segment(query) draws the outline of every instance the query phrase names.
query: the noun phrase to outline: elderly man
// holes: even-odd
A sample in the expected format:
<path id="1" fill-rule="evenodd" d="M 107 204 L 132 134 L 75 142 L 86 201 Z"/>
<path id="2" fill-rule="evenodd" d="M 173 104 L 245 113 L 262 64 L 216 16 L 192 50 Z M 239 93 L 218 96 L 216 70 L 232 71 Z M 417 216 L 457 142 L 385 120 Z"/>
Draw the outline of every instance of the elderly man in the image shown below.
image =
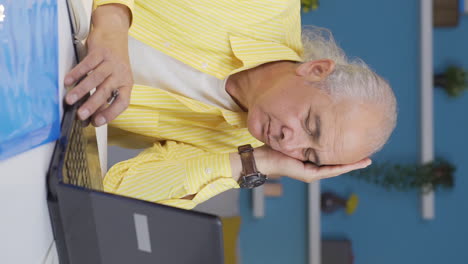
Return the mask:
<path id="1" fill-rule="evenodd" d="M 111 121 L 112 138 L 125 147 L 149 147 L 135 158 L 117 164 L 109 171 L 104 180 L 106 191 L 188 209 L 228 189 L 242 187 L 254 187 L 263 183 L 267 174 L 271 178 L 282 174 L 306 182 L 334 176 L 368 166 L 371 162 L 368 157 L 382 147 L 392 132 L 396 119 L 396 103 L 392 90 L 386 82 L 360 61 L 349 61 L 326 31 L 318 29 L 301 32 L 300 17 L 300 1 L 230 1 L 96 0 L 93 15 L 93 27 L 88 40 L 89 53 L 85 59 L 67 75 L 65 82 L 69 85 L 89 72 L 88 77 L 66 95 L 67 103 L 73 103 L 95 86 L 98 91 L 79 109 L 78 116 L 84 120 L 93 114 L 93 123 L 98 126 Z M 105 102 L 112 98 L 110 105 Z"/>

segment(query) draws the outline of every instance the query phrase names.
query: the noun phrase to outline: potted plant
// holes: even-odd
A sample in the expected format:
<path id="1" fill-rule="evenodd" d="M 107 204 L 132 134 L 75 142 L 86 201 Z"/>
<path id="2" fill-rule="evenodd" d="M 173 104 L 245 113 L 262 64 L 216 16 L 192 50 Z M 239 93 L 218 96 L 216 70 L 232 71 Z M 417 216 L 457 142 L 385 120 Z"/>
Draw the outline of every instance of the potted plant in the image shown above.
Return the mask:
<path id="1" fill-rule="evenodd" d="M 390 163 L 374 164 L 368 168 L 351 172 L 350 175 L 355 178 L 374 184 L 381 186 L 389 190 L 406 191 L 416 189 L 420 189 L 424 186 L 430 186 L 434 189 L 439 187 L 446 188 L 452 188 L 454 185 L 454 177 L 455 167 L 447 161 L 440 158 L 426 164 L 394 164 Z"/>
<path id="2" fill-rule="evenodd" d="M 444 73 L 436 74 L 434 77 L 434 86 L 443 88 L 447 93 L 450 97 L 456 97 L 460 95 L 463 91 L 468 89 L 468 74 L 463 68 L 455 66 L 448 66 Z"/>
<path id="3" fill-rule="evenodd" d="M 332 213 L 340 209 L 344 209 L 347 215 L 352 215 L 355 211 L 359 203 L 359 199 L 357 195 L 353 193 L 348 198 L 344 198 L 338 195 L 333 192 L 328 191 L 321 194 L 321 211 L 325 213 Z"/>

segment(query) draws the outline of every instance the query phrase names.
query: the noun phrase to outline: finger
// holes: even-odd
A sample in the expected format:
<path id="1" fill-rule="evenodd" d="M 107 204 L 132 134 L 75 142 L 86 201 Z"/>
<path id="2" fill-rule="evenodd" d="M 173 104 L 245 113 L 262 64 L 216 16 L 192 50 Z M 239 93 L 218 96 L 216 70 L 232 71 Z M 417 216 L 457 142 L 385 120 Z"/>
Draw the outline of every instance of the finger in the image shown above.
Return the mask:
<path id="1" fill-rule="evenodd" d="M 328 166 L 324 166 L 319 168 L 319 173 L 317 173 L 321 179 L 333 177 L 347 173 L 351 171 L 364 168 L 370 165 L 372 161 L 368 158 L 362 160 L 352 164 L 338 165 Z"/>
<path id="2" fill-rule="evenodd" d="M 308 172 L 304 180 L 306 182 L 312 182 L 318 180 L 334 177 L 344 174 L 357 169 L 361 169 L 366 167 L 371 164 L 371 160 L 367 158 L 352 164 L 338 165 L 329 165 L 318 167 L 313 164 L 306 164 L 306 169 Z"/>
<path id="3" fill-rule="evenodd" d="M 107 100 L 111 95 L 112 90 L 118 85 L 114 85 L 115 79 L 113 78 L 109 77 L 98 86 L 96 90 L 78 110 L 78 117 L 82 120 L 84 120 L 95 113 L 98 108 L 102 106 L 107 104 Z"/>
<path id="4" fill-rule="evenodd" d="M 120 95 L 114 100 L 110 106 L 96 113 L 92 123 L 97 127 L 108 123 L 112 121 L 128 107 L 130 101 L 130 97 L 131 87 L 121 87 L 119 89 Z"/>
<path id="5" fill-rule="evenodd" d="M 92 121 L 93 126 L 97 127 L 101 126 L 96 125 L 96 123 L 94 121 L 98 115 L 102 112 L 107 108 L 111 106 L 112 105 L 110 105 L 106 103 L 106 104 L 101 105 L 96 111 L 93 116 L 89 118 L 89 119 L 91 123 L 91 119 Z"/>
<path id="6" fill-rule="evenodd" d="M 319 169 L 315 169 L 315 173 L 310 173 L 306 175 L 303 181 L 308 182 L 310 183 L 315 181 L 333 177 L 343 174 L 347 172 L 348 171 L 342 168 L 337 168 L 337 166 L 342 166 L 340 165 L 332 165 L 330 166 L 323 166 Z"/>
<path id="7" fill-rule="evenodd" d="M 78 85 L 68 92 L 67 97 L 66 95 L 66 100 L 68 104 L 72 104 L 81 98 L 86 94 L 96 87 L 102 84 L 107 77 L 112 73 L 112 65 L 109 63 L 102 63 L 94 70 L 82 81 Z M 88 116 L 91 114 L 89 112 Z"/>
<path id="8" fill-rule="evenodd" d="M 83 77 L 89 72 L 93 70 L 104 60 L 104 56 L 99 52 L 90 52 L 83 60 L 68 73 L 65 77 L 64 84 L 68 86 L 69 85 L 71 85 Z"/>

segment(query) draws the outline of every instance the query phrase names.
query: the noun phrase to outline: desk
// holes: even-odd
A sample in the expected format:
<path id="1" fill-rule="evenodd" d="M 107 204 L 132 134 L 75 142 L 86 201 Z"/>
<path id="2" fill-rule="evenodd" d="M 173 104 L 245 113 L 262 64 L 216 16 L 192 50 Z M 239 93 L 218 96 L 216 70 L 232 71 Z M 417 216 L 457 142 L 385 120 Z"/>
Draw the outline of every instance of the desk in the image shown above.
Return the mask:
<path id="1" fill-rule="evenodd" d="M 2 217 L 0 221 L 0 263 L 11 264 L 54 264 L 58 262 L 51 249 L 53 242 L 53 237 L 46 199 L 46 174 L 55 144 L 54 142 L 36 148 L 0 162 L 0 208 L 2 208 Z M 62 83 L 65 73 L 69 71 L 74 64 L 74 53 L 66 4 L 64 0 L 57 0 L 58 5 L 59 51 L 59 84 L 60 98 L 64 97 L 64 88 Z"/>

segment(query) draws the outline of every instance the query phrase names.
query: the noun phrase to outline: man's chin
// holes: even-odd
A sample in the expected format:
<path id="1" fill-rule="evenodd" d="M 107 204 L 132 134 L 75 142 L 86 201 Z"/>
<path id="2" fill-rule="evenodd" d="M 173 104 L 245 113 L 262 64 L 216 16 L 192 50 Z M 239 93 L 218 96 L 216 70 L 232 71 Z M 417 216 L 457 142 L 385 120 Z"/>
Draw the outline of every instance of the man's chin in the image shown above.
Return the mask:
<path id="1" fill-rule="evenodd" d="M 260 134 L 262 133 L 255 133 L 257 132 L 253 130 L 255 129 L 251 129 L 251 127 L 248 127 L 248 130 L 251 136 L 252 136 L 259 141 L 265 144 L 267 144 L 266 140 L 262 137 L 264 136 Z"/>

